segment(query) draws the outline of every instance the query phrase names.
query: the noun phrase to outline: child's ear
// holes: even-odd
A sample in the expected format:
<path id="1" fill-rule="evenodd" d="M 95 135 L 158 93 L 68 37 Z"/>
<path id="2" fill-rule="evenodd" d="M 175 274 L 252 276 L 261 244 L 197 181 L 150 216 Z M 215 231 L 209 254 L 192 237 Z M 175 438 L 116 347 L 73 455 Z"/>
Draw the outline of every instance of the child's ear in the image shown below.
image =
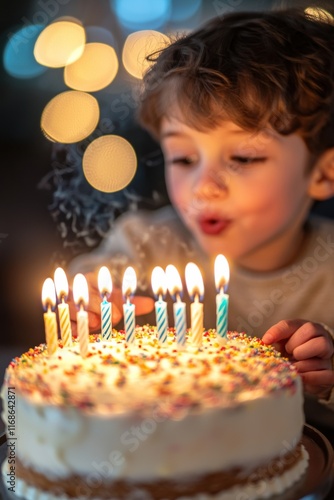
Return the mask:
<path id="1" fill-rule="evenodd" d="M 308 193 L 313 199 L 318 200 L 324 200 L 334 196 L 334 147 L 325 151 L 316 161 L 311 173 L 309 186 Z"/>

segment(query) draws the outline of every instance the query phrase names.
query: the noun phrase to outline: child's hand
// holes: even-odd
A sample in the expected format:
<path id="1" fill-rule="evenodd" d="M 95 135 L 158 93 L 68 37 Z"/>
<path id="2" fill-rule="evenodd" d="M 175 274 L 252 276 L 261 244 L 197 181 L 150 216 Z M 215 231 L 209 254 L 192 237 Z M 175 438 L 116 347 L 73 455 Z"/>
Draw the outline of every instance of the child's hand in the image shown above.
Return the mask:
<path id="1" fill-rule="evenodd" d="M 87 280 L 89 289 L 89 305 L 84 309 L 88 312 L 89 324 L 89 331 L 92 332 L 100 330 L 101 324 L 101 315 L 100 311 L 101 297 L 97 284 L 97 277 L 95 273 L 87 273 L 85 276 Z M 117 324 L 123 317 L 123 307 L 124 301 L 121 290 L 117 288 L 114 288 L 109 299 L 112 303 L 112 321 L 113 325 Z M 151 297 L 134 296 L 131 301 L 136 307 L 135 312 L 136 316 L 150 313 L 154 308 L 154 302 Z M 76 336 L 76 320 L 77 308 L 74 302 L 71 293 L 68 302 L 70 310 L 72 333 Z"/>
<path id="2" fill-rule="evenodd" d="M 320 398 L 327 398 L 334 385 L 334 372 L 332 368 L 332 357 L 334 353 L 334 345 L 333 340 L 329 333 L 321 324 L 309 322 L 309 321 L 299 319 L 282 321 L 271 327 L 264 335 L 262 340 L 266 344 L 273 344 L 282 354 L 290 359 L 296 367 L 303 380 L 305 391 Z"/>

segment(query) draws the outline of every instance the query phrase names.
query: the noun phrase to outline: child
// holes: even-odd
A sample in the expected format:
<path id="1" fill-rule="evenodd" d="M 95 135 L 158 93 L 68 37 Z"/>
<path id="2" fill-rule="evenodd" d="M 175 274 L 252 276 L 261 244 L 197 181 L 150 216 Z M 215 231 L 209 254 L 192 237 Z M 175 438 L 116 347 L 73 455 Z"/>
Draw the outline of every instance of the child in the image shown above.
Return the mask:
<path id="1" fill-rule="evenodd" d="M 72 265 L 71 272 L 88 272 L 107 264 L 113 273 L 116 289 L 113 298 L 115 323 L 121 319 L 122 299 L 119 286 L 124 268 L 131 263 L 136 269 L 140 290 L 144 297 L 136 296 L 137 317 L 153 309 L 150 277 L 153 266 L 175 264 L 182 275 L 186 263 L 193 260 L 201 268 L 205 281 L 205 327 L 215 327 L 215 287 L 213 273 L 213 260 L 217 254 L 225 254 L 231 266 L 229 328 L 261 336 L 264 342 L 277 344 L 283 353 L 293 361 L 304 379 L 305 390 L 334 408 L 333 333 L 334 317 L 330 304 L 333 295 L 334 277 L 334 222 L 308 217 L 313 201 L 331 198 L 334 192 L 334 25 L 329 21 L 320 21 L 298 10 L 261 13 L 235 13 L 213 19 L 202 28 L 174 42 L 159 54 L 144 79 L 144 88 L 139 116 L 142 123 L 159 141 L 164 154 L 167 186 L 172 205 L 153 213 L 129 213 L 120 218 L 108 238 L 91 255 L 79 257 Z M 100 299 L 94 278 L 91 283 L 91 328 L 98 327 Z"/>

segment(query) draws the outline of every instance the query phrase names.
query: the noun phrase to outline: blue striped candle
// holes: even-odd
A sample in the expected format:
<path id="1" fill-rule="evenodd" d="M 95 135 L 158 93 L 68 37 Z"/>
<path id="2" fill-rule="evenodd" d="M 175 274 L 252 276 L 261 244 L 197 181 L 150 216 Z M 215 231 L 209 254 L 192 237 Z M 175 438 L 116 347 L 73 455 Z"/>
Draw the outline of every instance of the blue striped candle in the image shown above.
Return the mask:
<path id="1" fill-rule="evenodd" d="M 229 267 L 227 259 L 224 255 L 219 254 L 216 258 L 214 267 L 215 275 L 215 279 L 216 287 L 218 292 L 216 296 L 216 331 L 217 337 L 220 343 L 224 344 L 227 340 L 228 322 L 228 311 L 229 297 L 225 290 L 227 287 L 229 280 Z"/>
<path id="2" fill-rule="evenodd" d="M 224 293 L 220 293 L 216 295 L 216 332 L 218 339 L 221 344 L 225 343 L 227 339 L 228 323 L 228 306 L 229 296 Z"/>
<path id="3" fill-rule="evenodd" d="M 136 274 L 134 269 L 132 267 L 128 267 L 125 271 L 123 278 L 122 288 L 122 292 L 124 297 L 126 301 L 123 305 L 124 324 L 125 334 L 125 339 L 126 343 L 131 344 L 135 342 L 135 305 L 130 302 L 130 297 L 135 291 L 137 284 Z"/>
<path id="4" fill-rule="evenodd" d="M 106 266 L 102 266 L 99 271 L 98 276 L 98 286 L 100 293 L 102 297 L 102 301 L 100 306 L 101 318 L 101 333 L 102 339 L 107 341 L 111 339 L 112 327 L 112 305 L 107 299 L 110 295 L 112 291 L 112 282 L 111 275 L 109 270 Z"/>
<path id="5" fill-rule="evenodd" d="M 179 297 L 178 299 L 173 305 L 174 319 L 175 323 L 176 339 L 178 347 L 182 348 L 186 344 L 186 306 L 184 302 L 183 303 Z"/>
<path id="6" fill-rule="evenodd" d="M 111 325 L 112 311 L 111 303 L 107 301 L 106 297 L 105 296 L 103 300 L 101 303 L 101 331 L 102 339 L 107 341 L 111 339 L 112 323 Z"/>
<path id="7" fill-rule="evenodd" d="M 124 304 L 123 305 L 124 322 L 125 334 L 125 339 L 126 343 L 130 344 L 134 343 L 135 339 L 135 305 L 131 303 L 129 301 Z"/>
<path id="8" fill-rule="evenodd" d="M 165 296 L 167 290 L 166 281 L 166 275 L 164 270 L 159 266 L 158 266 L 153 269 L 151 279 L 152 288 L 154 294 L 158 299 L 155 303 L 156 324 L 157 328 L 157 336 L 160 344 L 166 344 L 168 336 L 168 326 L 167 307 L 167 303 L 163 299 L 164 294 Z"/>

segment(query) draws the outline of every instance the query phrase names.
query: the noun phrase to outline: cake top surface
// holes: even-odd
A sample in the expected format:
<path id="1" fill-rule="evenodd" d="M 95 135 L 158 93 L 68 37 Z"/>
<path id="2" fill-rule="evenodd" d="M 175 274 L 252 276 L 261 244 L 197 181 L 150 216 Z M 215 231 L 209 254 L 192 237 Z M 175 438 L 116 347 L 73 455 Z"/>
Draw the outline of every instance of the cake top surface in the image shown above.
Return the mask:
<path id="1" fill-rule="evenodd" d="M 190 410 L 199 411 L 203 408 L 222 406 L 235 406 L 244 402 L 286 389 L 292 392 L 296 391 L 298 375 L 292 364 L 271 346 L 267 346 L 259 338 L 252 338 L 243 333 L 228 332 L 226 345 L 219 344 L 215 332 L 210 330 L 204 332 L 202 347 L 191 346 L 189 331 L 184 349 L 179 349 L 174 339 L 174 330 L 169 328 L 168 343 L 162 346 L 158 343 L 155 326 L 136 327 L 136 339 L 134 344 L 126 345 L 123 331 L 114 330 L 111 341 L 104 341 L 99 334 L 89 335 L 89 351 L 86 358 L 81 357 L 78 339 L 73 339 L 73 347 L 63 347 L 60 339 L 56 354 L 49 355 L 44 343 L 13 359 L 6 371 L 5 383 L 26 397 L 34 399 L 37 404 L 79 407 L 85 412 L 121 414 L 131 410 L 141 413 L 158 409 L 175 418 Z"/>

